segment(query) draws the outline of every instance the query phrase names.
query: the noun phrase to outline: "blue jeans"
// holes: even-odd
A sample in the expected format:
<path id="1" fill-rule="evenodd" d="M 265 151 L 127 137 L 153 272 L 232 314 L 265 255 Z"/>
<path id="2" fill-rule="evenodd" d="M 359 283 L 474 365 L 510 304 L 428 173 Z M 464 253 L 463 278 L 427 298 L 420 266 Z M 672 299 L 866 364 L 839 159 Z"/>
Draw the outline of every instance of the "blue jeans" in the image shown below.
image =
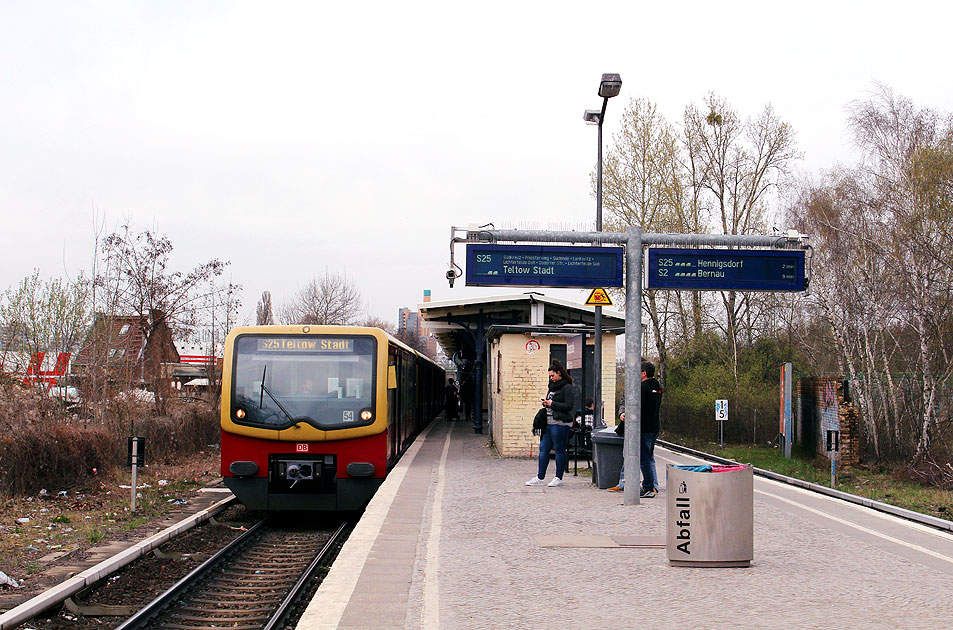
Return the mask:
<path id="1" fill-rule="evenodd" d="M 654 447 L 659 433 L 642 433 L 640 443 L 640 467 L 642 474 L 642 484 L 641 488 L 644 490 L 659 490 L 654 455 Z M 620 471 L 619 488 L 624 488 L 624 464 Z"/>
<path id="2" fill-rule="evenodd" d="M 549 461 L 549 454 L 551 450 L 555 450 L 556 469 L 555 476 L 561 479 L 568 463 L 567 447 L 572 427 L 565 425 L 548 424 L 546 430 L 541 436 L 538 461 L 538 478 L 542 479 L 545 477 Z"/>
<path id="3" fill-rule="evenodd" d="M 642 433 L 640 443 L 640 466 L 642 474 L 642 490 L 658 490 L 659 488 L 654 455 L 654 447 L 659 434 L 657 433 Z"/>

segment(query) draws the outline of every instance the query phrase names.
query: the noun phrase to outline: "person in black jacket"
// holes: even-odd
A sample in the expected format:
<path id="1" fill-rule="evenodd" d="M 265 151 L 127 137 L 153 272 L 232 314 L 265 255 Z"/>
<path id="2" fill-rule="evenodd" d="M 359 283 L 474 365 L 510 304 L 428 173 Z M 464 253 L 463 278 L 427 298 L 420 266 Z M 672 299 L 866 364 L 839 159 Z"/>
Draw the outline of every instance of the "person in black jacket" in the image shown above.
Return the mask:
<path id="1" fill-rule="evenodd" d="M 654 456 L 654 449 L 660 430 L 660 423 L 659 414 L 663 389 L 655 376 L 655 365 L 648 361 L 643 361 L 641 365 L 641 406 L 640 467 L 642 474 L 642 483 L 640 491 L 640 498 L 651 498 L 657 495 L 659 488 Z M 611 492 L 618 492 L 624 490 L 624 467 L 622 468 L 618 485 L 607 489 Z M 624 424 L 625 416 L 624 412 L 620 417 Z M 618 427 L 616 433 L 622 434 Z"/>
<path id="2" fill-rule="evenodd" d="M 453 378 L 449 378 L 445 390 L 445 420 L 454 421 L 458 419 L 458 391 Z"/>
<path id="3" fill-rule="evenodd" d="M 642 482 L 640 497 L 647 498 L 654 497 L 658 492 L 659 488 L 654 455 L 654 447 L 660 431 L 660 421 L 659 417 L 662 394 L 662 388 L 659 382 L 655 377 L 655 366 L 650 362 L 646 361 L 642 363 L 641 384 L 641 429 L 640 452 L 640 466 L 642 474 Z"/>
<path id="4" fill-rule="evenodd" d="M 541 403 L 547 411 L 547 427 L 541 436 L 538 460 L 538 475 L 525 483 L 530 486 L 545 485 L 556 487 L 563 485 L 562 477 L 568 463 L 567 448 L 577 404 L 577 390 L 569 373 L 559 361 L 554 359 L 548 371 L 549 375 L 548 393 Z M 554 478 L 546 485 L 545 477 L 549 461 L 550 450 L 555 450 L 556 469 Z"/>

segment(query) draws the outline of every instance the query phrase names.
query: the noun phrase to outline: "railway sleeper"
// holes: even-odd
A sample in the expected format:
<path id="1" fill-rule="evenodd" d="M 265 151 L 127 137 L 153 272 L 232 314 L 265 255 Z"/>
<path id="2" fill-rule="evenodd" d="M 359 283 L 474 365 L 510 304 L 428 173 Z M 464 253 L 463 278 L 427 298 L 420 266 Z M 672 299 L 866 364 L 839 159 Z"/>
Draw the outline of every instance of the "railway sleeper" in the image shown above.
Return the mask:
<path id="1" fill-rule="evenodd" d="M 201 622 L 230 623 L 260 621 L 265 621 L 270 619 L 272 615 L 249 615 L 235 616 L 233 611 L 219 611 L 223 613 L 231 613 L 233 616 L 225 617 L 226 616 L 203 615 L 174 615 L 171 619 L 175 621 L 183 622 L 194 621 Z"/>

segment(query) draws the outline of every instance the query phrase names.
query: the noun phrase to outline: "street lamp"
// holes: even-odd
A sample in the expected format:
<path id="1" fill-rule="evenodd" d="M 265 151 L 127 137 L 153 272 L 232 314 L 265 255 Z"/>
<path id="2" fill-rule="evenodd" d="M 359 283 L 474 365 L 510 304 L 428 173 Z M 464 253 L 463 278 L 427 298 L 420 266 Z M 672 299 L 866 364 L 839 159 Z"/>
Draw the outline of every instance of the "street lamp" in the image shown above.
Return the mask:
<path id="1" fill-rule="evenodd" d="M 597 178 L 596 211 L 596 231 L 602 231 L 602 189 L 603 185 L 602 166 L 602 130 L 608 99 L 616 96 L 620 93 L 622 82 L 619 74 L 603 74 L 597 94 L 604 99 L 601 110 L 585 110 L 584 119 L 587 124 L 594 124 L 598 126 Z M 602 383 L 602 305 L 596 305 L 594 315 L 594 397 L 594 429 L 599 425 L 605 425 L 603 418 Z M 601 246 L 598 242 L 593 246 Z"/>

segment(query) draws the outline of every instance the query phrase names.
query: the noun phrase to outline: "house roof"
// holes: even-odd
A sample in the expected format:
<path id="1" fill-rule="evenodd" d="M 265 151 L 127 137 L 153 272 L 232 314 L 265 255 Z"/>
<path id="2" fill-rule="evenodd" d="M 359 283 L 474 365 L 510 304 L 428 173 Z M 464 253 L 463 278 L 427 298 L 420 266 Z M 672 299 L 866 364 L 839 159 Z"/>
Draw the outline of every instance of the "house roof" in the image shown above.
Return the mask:
<path id="1" fill-rule="evenodd" d="M 94 342 L 101 343 L 103 349 L 107 354 L 107 358 L 116 361 L 121 359 L 125 362 L 131 360 L 136 361 L 140 356 L 145 344 L 143 332 L 144 317 L 134 316 L 123 316 L 96 314 L 93 324 L 81 348 L 74 361 L 78 365 L 89 365 L 94 359 Z"/>
<path id="2" fill-rule="evenodd" d="M 110 366 L 131 368 L 141 365 L 147 351 L 147 342 L 143 330 L 149 326 L 148 317 L 129 315 L 108 315 L 97 313 L 86 339 L 74 360 L 74 365 L 81 366 L 89 365 L 95 360 L 94 351 L 101 352 L 101 360 Z M 160 356 L 177 363 L 180 358 L 169 334 L 155 334 L 151 335 L 161 347 Z"/>

